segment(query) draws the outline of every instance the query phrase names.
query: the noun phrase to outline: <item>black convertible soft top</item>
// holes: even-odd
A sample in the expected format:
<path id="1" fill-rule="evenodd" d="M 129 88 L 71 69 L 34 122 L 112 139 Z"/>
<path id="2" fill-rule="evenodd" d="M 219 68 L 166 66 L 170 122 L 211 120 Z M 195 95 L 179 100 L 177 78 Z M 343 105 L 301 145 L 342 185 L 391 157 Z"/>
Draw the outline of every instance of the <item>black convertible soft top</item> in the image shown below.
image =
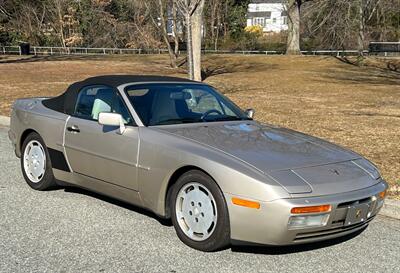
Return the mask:
<path id="1" fill-rule="evenodd" d="M 71 115 L 73 113 L 75 104 L 79 91 L 83 88 L 87 86 L 96 85 L 105 85 L 115 89 L 119 86 L 125 84 L 131 83 L 172 82 L 176 82 L 199 83 L 197 82 L 182 78 L 165 76 L 147 75 L 106 75 L 102 76 L 91 77 L 79 82 L 70 85 L 64 93 L 56 97 L 48 99 L 43 101 L 43 104 L 47 107 L 53 110 Z"/>

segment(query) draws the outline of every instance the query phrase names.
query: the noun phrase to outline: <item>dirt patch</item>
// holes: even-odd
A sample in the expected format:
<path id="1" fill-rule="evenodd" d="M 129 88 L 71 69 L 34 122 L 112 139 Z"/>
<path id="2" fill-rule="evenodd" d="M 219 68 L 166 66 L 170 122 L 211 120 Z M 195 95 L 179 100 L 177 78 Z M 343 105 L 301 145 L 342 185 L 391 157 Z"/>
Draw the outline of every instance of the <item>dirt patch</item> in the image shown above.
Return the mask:
<path id="1" fill-rule="evenodd" d="M 277 56 L 260 56 L 206 55 L 204 64 L 206 81 L 226 94 L 243 108 L 255 108 L 257 120 L 290 128 L 326 139 L 354 150 L 376 163 L 381 170 L 383 176 L 391 185 L 390 192 L 392 196 L 400 197 L 400 74 L 396 71 L 388 69 L 386 63 L 382 63 L 380 59 L 369 58 L 366 65 L 360 67 L 346 63 L 333 57 L 301 56 L 297 57 Z M 167 56 L 163 55 L 131 56 L 85 57 L 75 56 L 27 58 L 9 57 L 0 59 L 0 114 L 8 116 L 11 103 L 17 98 L 37 96 L 54 96 L 64 91 L 67 86 L 73 82 L 95 75 L 110 74 L 155 74 L 185 76 L 183 69 L 174 70 L 169 67 Z M 394 59 L 390 62 L 397 64 L 398 60 Z"/>

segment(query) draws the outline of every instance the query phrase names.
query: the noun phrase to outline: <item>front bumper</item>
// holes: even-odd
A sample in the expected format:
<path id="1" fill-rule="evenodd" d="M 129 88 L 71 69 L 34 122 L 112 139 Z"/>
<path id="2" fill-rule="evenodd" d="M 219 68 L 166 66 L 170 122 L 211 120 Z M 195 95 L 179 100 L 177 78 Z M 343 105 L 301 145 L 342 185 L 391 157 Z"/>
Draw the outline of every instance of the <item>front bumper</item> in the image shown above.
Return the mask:
<path id="1" fill-rule="evenodd" d="M 252 209 L 235 205 L 231 202 L 233 195 L 225 193 L 225 197 L 227 202 L 229 213 L 231 228 L 231 238 L 234 243 L 235 241 L 269 245 L 288 245 L 306 243 L 320 241 L 347 235 L 362 229 L 374 218 L 379 211 L 384 201 L 379 197 L 379 193 L 387 189 L 387 183 L 381 179 L 379 183 L 371 187 L 356 191 L 326 196 L 302 198 L 282 199 L 269 202 L 260 202 L 260 209 Z M 316 227 L 289 229 L 288 224 L 289 218 L 294 215 L 291 212 L 291 208 L 298 207 L 323 205 L 329 203 L 332 207 L 327 224 L 322 227 Z M 355 204 L 368 204 L 369 211 L 369 217 L 360 222 L 350 224 L 345 222 L 347 216 L 351 206 Z"/>

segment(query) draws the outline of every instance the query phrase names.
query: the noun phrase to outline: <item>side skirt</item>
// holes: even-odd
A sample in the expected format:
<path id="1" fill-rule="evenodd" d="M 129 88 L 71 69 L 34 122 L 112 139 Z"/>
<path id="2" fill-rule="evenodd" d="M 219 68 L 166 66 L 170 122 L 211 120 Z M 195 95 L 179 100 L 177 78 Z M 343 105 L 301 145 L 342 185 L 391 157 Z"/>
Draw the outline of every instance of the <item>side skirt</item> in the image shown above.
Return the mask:
<path id="1" fill-rule="evenodd" d="M 57 169 L 53 168 L 53 172 L 55 177 L 60 185 L 74 186 L 89 190 L 97 193 L 111 197 L 130 204 L 138 206 L 143 207 L 143 204 L 140 195 L 138 191 L 133 190 L 113 184 L 87 176 L 78 173 L 61 171 Z"/>

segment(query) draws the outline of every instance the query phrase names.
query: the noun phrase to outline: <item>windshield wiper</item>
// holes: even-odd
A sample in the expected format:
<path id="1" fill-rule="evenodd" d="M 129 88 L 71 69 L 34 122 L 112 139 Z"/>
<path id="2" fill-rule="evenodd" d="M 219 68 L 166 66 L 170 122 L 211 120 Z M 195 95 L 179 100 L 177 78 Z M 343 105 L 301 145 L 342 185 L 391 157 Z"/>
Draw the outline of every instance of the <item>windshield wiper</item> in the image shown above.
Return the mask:
<path id="1" fill-rule="evenodd" d="M 235 116 L 221 116 L 223 117 L 218 117 L 211 119 L 206 120 L 207 122 L 222 121 L 230 121 L 243 120 L 247 120 L 246 118 L 242 118 Z"/>
<path id="2" fill-rule="evenodd" d="M 175 124 L 176 123 L 187 123 L 200 122 L 203 120 L 196 118 L 177 118 L 175 119 L 168 119 L 157 122 L 155 125 Z"/>

